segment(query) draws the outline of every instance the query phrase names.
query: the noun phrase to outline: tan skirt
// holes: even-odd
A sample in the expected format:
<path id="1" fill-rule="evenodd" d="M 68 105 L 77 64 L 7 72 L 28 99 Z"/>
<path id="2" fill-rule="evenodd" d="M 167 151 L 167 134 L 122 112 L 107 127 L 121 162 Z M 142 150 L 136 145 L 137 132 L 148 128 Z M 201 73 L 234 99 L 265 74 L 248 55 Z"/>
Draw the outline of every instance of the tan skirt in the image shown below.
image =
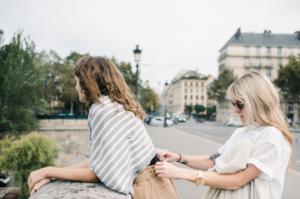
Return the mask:
<path id="1" fill-rule="evenodd" d="M 140 173 L 135 179 L 133 183 L 134 194 L 133 199 L 179 199 L 179 196 L 174 184 L 172 180 L 158 177 L 155 175 L 154 166 L 148 166 L 145 170 Z"/>

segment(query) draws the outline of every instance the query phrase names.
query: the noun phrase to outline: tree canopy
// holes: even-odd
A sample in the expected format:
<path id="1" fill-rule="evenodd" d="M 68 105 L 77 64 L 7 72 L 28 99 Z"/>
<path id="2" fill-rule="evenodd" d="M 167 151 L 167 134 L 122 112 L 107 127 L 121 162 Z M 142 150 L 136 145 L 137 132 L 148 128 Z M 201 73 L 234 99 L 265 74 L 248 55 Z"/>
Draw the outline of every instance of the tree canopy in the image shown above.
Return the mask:
<path id="1" fill-rule="evenodd" d="M 290 56 L 290 58 L 289 63 L 285 66 L 280 65 L 280 67 L 278 71 L 278 75 L 277 79 L 274 80 L 274 84 L 280 88 L 283 98 L 292 102 L 299 102 L 300 100 L 300 61 L 294 56 Z M 300 60 L 300 56 L 299 54 L 299 58 Z"/>
<path id="2" fill-rule="evenodd" d="M 204 112 L 206 108 L 202 105 L 196 105 L 195 104 L 194 109 L 196 112 L 197 113 Z"/>
<path id="3" fill-rule="evenodd" d="M 213 85 L 208 91 L 208 97 L 209 99 L 218 100 L 224 100 L 226 95 L 227 90 L 229 87 L 237 78 L 233 73 L 233 70 L 224 69 L 220 71 L 218 78 L 214 80 Z"/>

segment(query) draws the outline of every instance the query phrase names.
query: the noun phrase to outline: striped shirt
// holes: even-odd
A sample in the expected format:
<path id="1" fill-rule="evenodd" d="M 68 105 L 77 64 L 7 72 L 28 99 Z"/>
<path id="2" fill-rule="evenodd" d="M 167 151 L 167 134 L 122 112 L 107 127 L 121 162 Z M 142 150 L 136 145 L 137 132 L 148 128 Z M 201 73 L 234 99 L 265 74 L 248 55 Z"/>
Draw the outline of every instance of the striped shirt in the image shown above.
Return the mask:
<path id="1" fill-rule="evenodd" d="M 134 178 L 148 166 L 152 159 L 156 154 L 155 148 L 141 120 L 138 118 L 131 112 L 124 109 L 123 105 L 115 102 L 112 102 L 109 96 L 103 96 L 98 99 L 106 106 L 94 102 L 89 111 L 88 124 L 90 134 L 91 152 L 90 163 L 89 167 L 108 188 L 124 194 L 130 194 L 133 196 L 134 192 L 132 186 Z"/>

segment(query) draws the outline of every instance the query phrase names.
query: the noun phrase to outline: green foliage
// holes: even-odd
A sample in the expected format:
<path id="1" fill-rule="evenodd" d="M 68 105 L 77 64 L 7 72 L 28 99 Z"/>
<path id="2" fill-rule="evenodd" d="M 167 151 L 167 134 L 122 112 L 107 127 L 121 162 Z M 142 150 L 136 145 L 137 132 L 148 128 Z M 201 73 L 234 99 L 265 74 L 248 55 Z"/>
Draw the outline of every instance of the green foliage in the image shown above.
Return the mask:
<path id="1" fill-rule="evenodd" d="M 219 75 L 218 79 L 215 79 L 213 83 L 213 85 L 208 91 L 208 98 L 211 99 L 220 101 L 224 100 L 228 87 L 238 78 L 233 74 L 233 70 L 223 69 L 219 74 Z"/>
<path id="2" fill-rule="evenodd" d="M 71 51 L 70 56 L 69 54 L 66 58 L 66 60 L 68 63 L 69 64 L 72 66 L 74 66 L 77 61 L 82 57 L 90 55 L 88 54 L 90 53 L 82 54 L 81 54 L 75 51 Z"/>
<path id="3" fill-rule="evenodd" d="M 6 137 L 5 139 L 0 141 L 1 148 L 0 163 L 0 168 L 3 170 L 9 170 L 14 171 L 14 181 L 20 184 L 22 198 L 29 198 L 29 192 L 27 184 L 27 179 L 31 172 L 47 166 L 54 166 L 54 161 L 58 155 L 58 150 L 54 141 L 49 138 L 45 136 L 40 135 L 34 132 L 25 136 L 21 136 L 21 138 L 13 141 L 13 138 Z"/>
<path id="4" fill-rule="evenodd" d="M 202 105 L 196 105 L 195 104 L 194 109 L 196 112 L 197 113 L 204 112 L 206 108 Z"/>
<path id="5" fill-rule="evenodd" d="M 37 122 L 34 116 L 35 114 L 35 109 L 41 105 L 41 94 L 40 92 L 43 85 L 41 76 L 42 72 L 36 61 L 35 44 L 28 38 L 22 38 L 22 31 L 18 31 L 12 39 L 10 43 L 0 47 L 0 121 L 0 128 L 13 131 L 14 132 L 29 131 L 38 127 Z"/>
<path id="6" fill-rule="evenodd" d="M 285 66 L 280 65 L 280 67 L 278 71 L 278 75 L 277 79 L 274 80 L 274 84 L 279 87 L 282 92 L 284 99 L 296 102 L 300 102 L 300 61 L 297 60 L 295 56 L 290 56 L 290 58 L 289 63 Z"/>
<path id="7" fill-rule="evenodd" d="M 191 114 L 193 110 L 193 106 L 191 105 L 186 105 L 184 109 L 184 112 Z"/>
<path id="8" fill-rule="evenodd" d="M 139 92 L 140 94 L 140 100 L 139 98 L 140 103 L 144 110 L 146 110 L 148 112 L 152 111 L 151 110 L 151 105 L 153 106 L 153 110 L 156 110 L 158 108 L 159 102 L 158 97 L 156 92 L 147 85 L 147 86 L 140 88 Z"/>

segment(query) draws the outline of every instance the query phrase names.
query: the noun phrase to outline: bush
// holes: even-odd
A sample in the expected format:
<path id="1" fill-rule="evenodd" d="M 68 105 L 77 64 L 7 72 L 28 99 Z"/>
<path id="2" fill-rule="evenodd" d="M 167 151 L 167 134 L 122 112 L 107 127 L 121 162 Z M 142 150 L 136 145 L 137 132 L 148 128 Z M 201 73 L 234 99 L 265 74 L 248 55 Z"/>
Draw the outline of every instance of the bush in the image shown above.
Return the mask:
<path id="1" fill-rule="evenodd" d="M 0 157 L 0 168 L 3 170 L 9 170 L 14 172 L 14 181 L 20 186 L 21 190 L 21 198 L 28 198 L 30 194 L 27 184 L 27 180 L 31 172 L 38 169 L 49 166 L 54 166 L 54 161 L 58 155 L 58 150 L 54 141 L 47 137 L 34 132 L 25 136 L 21 136 L 20 139 L 14 139 L 14 137 L 10 137 L 6 136 L 3 140 L 0 141 L 1 152 Z"/>

